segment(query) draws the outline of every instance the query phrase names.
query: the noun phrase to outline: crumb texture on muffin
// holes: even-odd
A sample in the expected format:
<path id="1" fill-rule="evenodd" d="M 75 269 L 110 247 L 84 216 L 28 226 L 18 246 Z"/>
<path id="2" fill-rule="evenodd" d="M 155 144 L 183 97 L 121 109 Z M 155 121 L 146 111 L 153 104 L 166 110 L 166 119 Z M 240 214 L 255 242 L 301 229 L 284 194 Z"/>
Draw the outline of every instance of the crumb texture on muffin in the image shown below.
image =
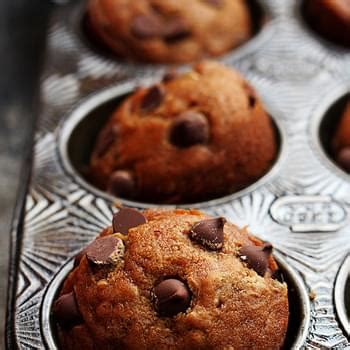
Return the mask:
<path id="1" fill-rule="evenodd" d="M 145 224 L 135 219 L 134 226 L 127 213 L 129 229 L 127 235 L 108 228 L 76 258 L 76 267 L 67 278 L 54 309 L 54 314 L 58 317 L 60 342 L 63 349 L 202 349 L 277 349 L 282 346 L 286 332 L 288 320 L 288 308 L 287 285 L 273 278 L 278 267 L 271 255 L 271 247 L 249 236 L 245 230 L 241 230 L 221 218 L 213 218 L 194 210 L 149 210 L 144 212 Z M 222 245 L 208 246 L 206 242 L 221 242 Z M 120 249 L 120 241 L 125 245 L 124 249 Z M 197 238 L 193 238 L 193 230 L 197 233 Z M 124 221 L 125 217 L 121 215 L 118 220 Z M 198 241 L 198 235 L 204 239 Z"/>
<path id="2" fill-rule="evenodd" d="M 130 60 L 167 63 L 183 63 L 220 55 L 248 40 L 252 33 L 252 23 L 249 9 L 244 0 L 166 0 L 90 0 L 87 9 L 89 27 L 94 36 L 117 55 Z"/>
<path id="3" fill-rule="evenodd" d="M 114 194 L 118 197 L 153 203 L 192 203 L 215 198 L 235 192 L 254 182 L 268 171 L 276 157 L 277 149 L 276 135 L 270 119 L 255 92 L 245 80 L 234 70 L 213 62 L 204 62 L 196 65 L 192 71 L 181 74 L 166 74 L 164 81 L 147 88 L 140 88 L 127 98 L 116 110 L 109 121 L 99 134 L 90 162 L 90 180 L 100 188 Z"/>

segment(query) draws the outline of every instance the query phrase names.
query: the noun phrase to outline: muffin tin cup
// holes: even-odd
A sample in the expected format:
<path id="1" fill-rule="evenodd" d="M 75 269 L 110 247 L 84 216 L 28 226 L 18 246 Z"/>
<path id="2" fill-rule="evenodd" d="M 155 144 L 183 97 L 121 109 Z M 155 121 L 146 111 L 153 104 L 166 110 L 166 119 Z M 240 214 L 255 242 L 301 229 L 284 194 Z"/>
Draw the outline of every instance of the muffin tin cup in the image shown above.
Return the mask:
<path id="1" fill-rule="evenodd" d="M 253 185 L 237 193 L 210 201 L 184 205 L 201 209 L 211 214 L 224 216 L 239 226 L 249 225 L 250 232 L 259 238 L 272 243 L 278 253 L 276 257 L 286 275 L 292 291 L 297 291 L 290 300 L 291 310 L 298 320 L 291 319 L 286 348 L 345 348 L 350 345 L 346 309 L 348 290 L 348 259 L 344 260 L 350 251 L 350 199 L 350 176 L 339 169 L 330 158 L 325 139 L 327 135 L 327 123 L 335 118 L 331 107 L 350 91 L 350 52 L 331 45 L 309 31 L 300 15 L 300 1 L 288 0 L 267 0 L 261 3 L 269 20 L 251 41 L 219 58 L 221 62 L 238 69 L 255 88 L 273 119 L 280 137 L 280 152 L 275 164 L 266 175 Z M 41 78 L 41 117 L 36 135 L 31 178 L 28 187 L 23 187 L 13 223 L 7 323 L 7 348 L 30 349 L 54 349 L 55 340 L 50 318 L 50 308 L 64 278 L 72 267 L 72 258 L 106 226 L 110 224 L 114 198 L 96 189 L 87 183 L 77 170 L 77 159 L 70 154 L 69 144 L 78 138 L 87 137 L 86 129 L 92 128 L 96 134 L 99 125 L 91 123 L 91 111 L 111 101 L 110 110 L 136 86 L 150 84 L 160 78 L 168 65 L 134 64 L 113 60 L 90 48 L 82 36 L 80 22 L 83 15 L 82 2 L 71 2 L 54 7 L 48 34 L 46 61 Z M 155 205 L 123 200 L 124 205 L 145 208 Z M 296 300 L 300 306 L 295 313 Z M 80 122 L 87 127 L 81 128 Z"/>
<path id="2" fill-rule="evenodd" d="M 86 14 L 86 6 L 84 0 L 79 0 L 67 8 L 68 12 L 66 16 L 67 29 L 71 34 L 73 39 L 81 51 L 96 59 L 96 64 L 99 60 L 101 65 L 101 70 L 103 70 L 103 65 L 114 65 L 126 70 L 131 70 L 133 74 L 137 72 L 140 74 L 149 74 L 153 71 L 163 70 L 170 66 L 178 66 L 178 63 L 168 64 L 164 63 L 154 64 L 146 62 L 137 62 L 133 61 L 129 62 L 121 57 L 117 57 L 104 46 L 97 43 L 97 39 L 91 36 L 85 26 Z M 224 60 L 233 57 L 237 58 L 248 54 L 256 49 L 268 41 L 271 34 L 269 23 L 271 20 L 269 4 L 265 2 L 257 0 L 249 0 L 250 11 L 254 14 L 253 19 L 254 34 L 250 39 L 237 47 L 230 50 L 225 54 L 212 58 L 216 60 Z"/>
<path id="3" fill-rule="evenodd" d="M 310 324 L 308 316 L 310 312 L 310 307 L 309 296 L 301 279 L 298 275 L 277 252 L 274 256 L 289 286 L 289 293 L 288 297 L 290 306 L 290 320 L 285 343 L 285 348 L 299 349 L 304 344 Z M 55 327 L 55 323 L 52 317 L 52 311 L 53 304 L 66 277 L 73 268 L 73 260 L 69 260 L 53 278 L 45 292 L 42 301 L 40 314 L 41 322 L 41 329 L 44 339 L 45 346 L 51 350 L 59 349 L 59 344 L 56 333 Z"/>
<path id="4" fill-rule="evenodd" d="M 78 183 L 88 191 L 111 202 L 117 200 L 123 205 L 139 208 L 150 208 L 155 206 L 189 208 L 200 208 L 219 205 L 230 201 L 254 190 L 274 177 L 283 162 L 283 157 L 285 153 L 285 139 L 284 130 L 278 118 L 273 116 L 277 111 L 270 113 L 278 145 L 278 150 L 276 158 L 270 169 L 260 178 L 250 185 L 241 190 L 225 196 L 203 202 L 169 205 L 139 202 L 121 198 L 116 198 L 106 192 L 99 189 L 89 182 L 83 175 L 84 169 L 89 168 L 89 158 L 98 134 L 110 116 L 117 107 L 137 86 L 137 82 L 127 82 L 129 83 L 120 84 L 98 92 L 87 98 L 66 117 L 59 128 L 58 137 L 58 147 L 60 159 L 67 175 L 72 177 L 73 181 Z M 146 85 L 150 85 L 154 80 L 147 79 L 142 82 Z M 266 111 L 270 112 L 268 106 Z"/>

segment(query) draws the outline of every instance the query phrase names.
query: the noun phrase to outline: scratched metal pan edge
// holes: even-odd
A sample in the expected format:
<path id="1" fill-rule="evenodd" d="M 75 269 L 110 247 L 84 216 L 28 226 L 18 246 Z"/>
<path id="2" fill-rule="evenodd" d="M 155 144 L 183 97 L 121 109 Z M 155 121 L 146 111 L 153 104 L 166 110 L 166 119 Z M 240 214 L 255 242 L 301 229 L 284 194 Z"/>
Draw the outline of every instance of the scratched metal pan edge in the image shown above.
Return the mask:
<path id="1" fill-rule="evenodd" d="M 39 127 L 36 140 L 34 175 L 27 197 L 27 204 L 24 215 L 23 246 L 16 244 L 16 250 L 21 253 L 18 258 L 19 270 L 22 274 L 18 284 L 21 292 L 17 301 L 12 310 L 16 312 L 13 319 L 17 324 L 8 325 L 8 337 L 13 331 L 15 344 L 11 343 L 12 347 L 35 349 L 44 347 L 43 338 L 45 334 L 40 313 L 48 310 L 40 307 L 43 302 L 43 290 L 47 288 L 54 276 L 74 255 L 86 241 L 90 240 L 109 219 L 111 198 L 104 198 L 102 194 L 94 194 L 78 184 L 74 184 L 67 194 L 52 191 L 52 187 L 46 187 L 37 183 L 40 176 L 47 180 L 49 171 L 59 171 L 58 179 L 67 185 L 70 181 L 57 159 L 48 161 L 48 158 L 57 157 L 57 147 L 44 148 L 52 142 L 57 142 L 57 124 L 52 122 L 48 129 L 44 123 Z M 331 232 L 321 232 L 324 225 L 310 225 L 304 233 L 305 225 L 295 225 L 299 230 L 289 226 L 290 222 L 284 222 L 278 214 L 284 212 L 293 195 L 300 201 L 296 203 L 299 209 L 313 204 L 319 198 L 331 202 L 339 202 L 342 210 L 349 212 L 350 203 L 336 193 L 334 198 L 327 192 L 314 193 L 315 185 L 309 188 L 278 179 L 278 184 L 267 184 L 220 204 L 212 203 L 205 209 L 211 213 L 218 213 L 230 217 L 233 221 L 252 224 L 252 232 L 263 239 L 271 239 L 287 264 L 300 275 L 300 282 L 304 290 L 316 295 L 316 299 L 309 302 L 308 319 L 309 325 L 303 329 L 303 334 L 295 348 L 307 347 L 311 348 L 330 347 L 345 348 L 349 344 L 339 327 L 338 320 L 332 310 L 334 306 L 333 295 L 335 277 L 346 253 L 349 249 L 344 225 L 350 224 L 346 217 L 339 221 Z M 262 70 L 257 72 L 253 63 L 252 70 L 246 70 L 244 65 L 259 56 L 257 52 L 270 45 L 275 31 L 279 29 L 279 23 L 284 21 L 288 11 L 293 10 L 291 18 L 305 34 L 307 45 L 313 41 L 315 45 L 310 50 L 311 56 L 324 60 L 325 50 L 329 60 L 343 69 L 341 65 L 347 62 L 347 56 L 339 58 L 345 51 L 332 45 L 326 46 L 320 51 L 319 38 L 307 29 L 298 16 L 300 2 L 267 0 L 265 7 L 272 19 L 251 42 L 229 53 L 218 60 L 243 70 L 247 78 L 258 84 L 261 79 L 269 80 L 271 72 Z M 38 214 L 47 213 L 45 217 L 48 235 L 55 229 L 60 234 L 64 234 L 65 226 L 58 224 L 51 211 L 57 207 L 61 210 L 53 213 L 59 213 L 67 223 L 67 227 L 78 226 L 72 233 L 79 243 L 75 244 L 68 240 L 69 248 L 62 254 L 48 255 L 42 260 L 50 267 L 46 270 L 33 263 L 38 272 L 35 282 L 41 288 L 41 292 L 34 292 L 31 285 L 25 285 L 23 277 L 24 260 L 33 254 L 27 245 L 31 245 L 39 249 L 43 238 L 36 232 L 43 221 Z M 93 53 L 81 43 L 76 44 L 81 33 L 75 32 L 73 46 L 77 53 L 76 60 L 90 55 L 101 64 L 99 68 L 102 72 L 108 65 L 114 68 L 124 69 L 140 83 L 146 83 L 145 77 L 153 75 L 164 68 L 123 63 L 114 63 Z M 321 154 L 319 164 L 311 163 L 310 167 L 315 166 L 313 173 L 321 172 L 324 180 L 334 180 L 345 191 L 349 190 L 347 175 L 324 171 L 323 161 L 324 151 L 317 144 L 317 139 L 312 141 L 304 135 L 302 142 L 312 146 L 313 156 Z M 67 14 L 76 9 L 76 4 L 68 4 L 63 12 L 58 7 L 52 26 L 59 26 L 61 22 L 67 22 Z M 296 128 L 310 130 L 310 123 L 301 123 L 292 117 L 286 118 L 282 113 L 279 121 L 283 124 L 294 123 Z M 48 57 L 52 59 L 53 48 L 58 44 L 65 44 L 52 30 L 51 42 L 56 41 L 48 50 Z M 324 257 L 320 254 L 333 245 L 333 240 L 343 247 Z M 43 73 L 43 82 L 56 68 L 49 60 Z M 316 103 L 310 100 L 312 111 L 306 108 L 299 115 L 307 114 L 311 117 L 320 100 Z M 298 42 L 293 39 L 290 43 L 290 54 L 298 53 Z M 74 107 L 86 98 L 85 94 L 77 94 L 74 98 Z M 71 106 L 62 106 L 58 110 L 60 115 L 67 115 Z M 342 79 L 336 74 L 326 81 L 340 84 Z M 84 219 L 87 213 L 96 217 L 96 223 L 92 224 Z M 276 55 L 267 56 L 273 68 L 277 64 Z M 99 76 L 87 67 L 86 74 L 98 80 Z M 328 89 L 324 89 L 322 97 L 332 93 Z M 269 210 L 274 202 L 277 213 Z M 48 122 L 49 115 L 44 115 L 44 122 Z M 46 101 L 46 105 L 50 112 L 51 105 Z M 75 31 L 69 23 L 68 30 Z M 72 70 L 70 78 L 76 79 Z M 262 89 L 268 85 L 261 84 Z M 56 262 L 51 264 L 52 257 Z M 293 148 L 287 152 L 293 153 Z M 267 94 L 274 90 L 267 90 Z M 101 214 L 105 209 L 107 213 Z"/>

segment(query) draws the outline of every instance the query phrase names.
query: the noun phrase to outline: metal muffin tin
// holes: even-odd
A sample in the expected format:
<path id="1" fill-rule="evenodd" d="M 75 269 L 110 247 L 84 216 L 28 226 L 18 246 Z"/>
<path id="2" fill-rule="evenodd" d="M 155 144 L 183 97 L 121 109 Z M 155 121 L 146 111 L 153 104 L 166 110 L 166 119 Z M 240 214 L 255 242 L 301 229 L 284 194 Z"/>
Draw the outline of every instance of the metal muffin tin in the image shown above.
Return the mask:
<path id="1" fill-rule="evenodd" d="M 337 167 L 329 157 L 326 143 L 331 127 L 338 120 L 333 108 L 350 90 L 350 50 L 336 46 L 322 39 L 308 27 L 302 16 L 301 7 L 302 1 L 288 0 L 260 0 L 260 4 L 268 19 L 258 34 L 247 43 L 217 60 L 240 70 L 256 89 L 276 124 L 280 139 L 279 157 L 269 173 L 253 185 L 235 194 L 209 201 L 185 206 L 196 207 L 209 213 L 224 216 L 240 226 L 249 225 L 251 233 L 274 244 L 277 258 L 291 288 L 290 302 L 292 318 L 288 335 L 287 348 L 328 349 L 343 349 L 349 346 L 349 284 L 350 262 L 346 257 L 350 251 L 350 176 Z M 12 231 L 12 255 L 9 280 L 9 301 L 7 321 L 7 348 L 32 349 L 54 349 L 56 345 L 53 328 L 50 322 L 50 305 L 62 281 L 71 268 L 72 257 L 99 233 L 101 229 L 110 224 L 114 198 L 90 186 L 79 173 L 79 163 L 70 150 L 70 142 L 92 138 L 80 126 L 81 122 L 91 123 L 88 119 L 94 109 L 109 101 L 116 101 L 138 85 L 146 85 L 160 79 L 166 69 L 167 65 L 132 64 L 114 59 L 102 53 L 89 44 L 81 29 L 84 10 L 84 1 L 72 1 L 54 7 L 49 29 L 46 61 L 41 80 L 41 115 L 35 138 L 34 159 L 31 178 L 18 205 Z M 145 208 L 152 204 L 122 201 L 124 205 Z"/>

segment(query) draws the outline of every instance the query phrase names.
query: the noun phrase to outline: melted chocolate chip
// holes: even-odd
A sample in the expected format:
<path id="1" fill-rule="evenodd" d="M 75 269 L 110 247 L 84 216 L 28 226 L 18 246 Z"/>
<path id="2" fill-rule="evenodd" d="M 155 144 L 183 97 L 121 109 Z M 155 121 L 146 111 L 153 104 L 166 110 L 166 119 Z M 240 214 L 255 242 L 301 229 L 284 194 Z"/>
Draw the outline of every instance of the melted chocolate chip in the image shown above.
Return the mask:
<path id="1" fill-rule="evenodd" d="M 163 32 L 163 37 L 166 41 L 170 43 L 185 39 L 187 37 L 191 34 L 189 26 L 187 25 L 183 19 L 179 18 L 172 18 L 174 19 L 168 20 L 168 21 L 164 27 Z"/>
<path id="2" fill-rule="evenodd" d="M 149 89 L 143 97 L 140 107 L 143 112 L 148 112 L 158 107 L 164 99 L 165 95 L 164 89 L 160 86 L 159 85 L 155 85 Z"/>
<path id="3" fill-rule="evenodd" d="M 170 133 L 170 142 L 176 146 L 182 148 L 189 147 L 198 144 L 203 144 L 209 141 L 209 127 L 207 119 L 203 114 L 197 112 L 189 111 L 181 114 L 175 119 L 172 125 Z"/>
<path id="4" fill-rule="evenodd" d="M 175 279 L 166 279 L 158 284 L 154 289 L 154 302 L 156 310 L 162 315 L 170 317 L 175 315 L 181 312 L 185 312 L 190 305 L 191 301 L 191 294 L 188 288 L 182 281 Z"/>
<path id="5" fill-rule="evenodd" d="M 255 106 L 256 102 L 256 97 L 252 95 L 249 95 L 248 98 L 248 103 L 251 108 L 253 108 Z"/>
<path id="6" fill-rule="evenodd" d="M 247 95 L 248 101 L 248 105 L 251 109 L 252 108 L 255 106 L 257 100 L 255 91 L 253 87 L 251 86 L 246 82 L 245 81 L 243 87 L 245 90 Z"/>
<path id="7" fill-rule="evenodd" d="M 85 249 L 85 253 L 87 258 L 89 262 L 95 265 L 101 266 L 108 265 L 113 265 L 117 264 L 120 260 L 124 253 L 124 245 L 121 239 L 113 236 L 107 236 L 95 240 Z"/>
<path id="8" fill-rule="evenodd" d="M 224 233 L 223 228 L 226 221 L 222 216 L 217 218 L 209 219 L 201 221 L 195 224 L 192 228 L 190 232 L 190 237 L 195 241 L 199 243 L 208 249 L 213 250 L 218 250 L 222 248 L 224 240 Z"/>
<path id="9" fill-rule="evenodd" d="M 250 245 L 248 246 L 244 246 L 240 248 L 240 256 L 242 260 L 247 262 L 248 266 L 256 271 L 260 276 L 264 276 L 265 272 L 267 271 L 268 265 L 268 259 L 272 252 L 273 247 L 270 243 L 266 243 L 261 246 Z"/>
<path id="10" fill-rule="evenodd" d="M 81 323 L 82 323 L 82 318 L 77 305 L 75 296 L 74 292 L 61 295 L 55 302 L 53 306 L 53 314 L 59 325 L 64 328 L 70 328 Z"/>
<path id="11" fill-rule="evenodd" d="M 118 232 L 127 235 L 130 228 L 136 227 L 143 224 L 147 222 L 146 218 L 145 218 L 141 212 L 135 209 L 129 208 L 123 208 L 113 215 L 113 228 L 114 232 Z"/>
<path id="12" fill-rule="evenodd" d="M 336 159 L 338 163 L 346 172 L 350 173 L 350 147 L 347 147 L 340 149 L 337 155 Z"/>
<path id="13" fill-rule="evenodd" d="M 130 172 L 122 170 L 118 170 L 114 172 L 113 172 L 110 177 L 108 182 L 107 189 L 108 192 L 116 196 L 126 197 L 127 198 L 131 198 L 133 195 L 135 191 L 135 182 Z"/>
<path id="14" fill-rule="evenodd" d="M 74 267 L 77 267 L 80 263 L 81 259 L 86 255 L 89 262 L 93 263 L 95 265 L 104 265 L 117 264 L 120 260 L 124 253 L 124 245 L 122 241 L 118 238 L 113 236 L 108 236 L 104 237 L 98 238 L 91 243 L 76 255 L 74 262 Z"/>
<path id="15" fill-rule="evenodd" d="M 136 37 L 140 39 L 149 39 L 163 36 L 162 35 L 163 29 L 163 24 L 161 20 L 157 16 L 147 15 L 140 15 L 135 17 L 134 17 L 131 23 L 130 28 L 132 34 Z"/>

